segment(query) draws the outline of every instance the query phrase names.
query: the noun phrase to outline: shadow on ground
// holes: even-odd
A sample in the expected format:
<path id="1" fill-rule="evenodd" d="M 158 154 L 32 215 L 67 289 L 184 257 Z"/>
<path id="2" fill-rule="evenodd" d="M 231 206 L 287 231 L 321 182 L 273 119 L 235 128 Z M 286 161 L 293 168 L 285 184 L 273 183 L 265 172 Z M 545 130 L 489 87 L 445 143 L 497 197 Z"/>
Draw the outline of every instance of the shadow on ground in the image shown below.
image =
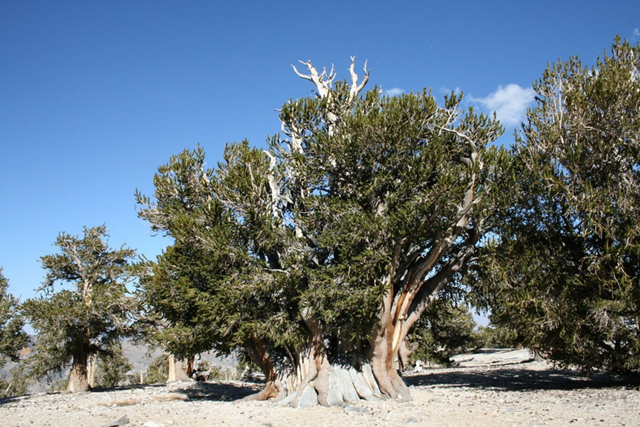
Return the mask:
<path id="1" fill-rule="evenodd" d="M 123 387 L 104 389 L 94 389 L 91 393 L 98 393 L 102 391 L 124 390 L 134 388 L 156 389 L 169 393 L 157 395 L 159 400 L 185 400 L 189 401 L 194 400 L 229 401 L 239 400 L 256 393 L 264 387 L 264 384 L 252 382 L 205 382 L 185 381 L 171 384 L 171 390 L 165 390 L 166 384 Z"/>
<path id="2" fill-rule="evenodd" d="M 187 401 L 188 400 L 232 401 L 239 400 L 258 392 L 265 386 L 263 384 L 248 382 L 198 382 L 187 387 L 174 389 L 174 392 L 185 396 Z"/>
<path id="3" fill-rule="evenodd" d="M 408 385 L 412 386 L 449 388 L 476 388 L 506 391 L 553 390 L 573 390 L 593 388 L 623 387 L 637 388 L 640 383 L 640 375 L 624 376 L 617 376 L 606 374 L 594 374 L 589 376 L 573 371 L 558 370 L 552 368 L 540 370 L 527 368 L 525 364 L 521 364 L 483 370 L 475 368 L 459 368 L 449 371 L 428 373 L 408 376 L 404 378 Z"/>
<path id="4" fill-rule="evenodd" d="M 242 399 L 252 394 L 259 392 L 265 384 L 249 382 L 185 382 L 174 384 L 172 389 L 165 391 L 165 384 L 151 385 L 138 385 L 122 387 L 108 388 L 96 388 L 89 392 L 98 396 L 102 393 L 117 391 L 123 391 L 135 389 L 145 389 L 157 394 L 156 400 L 177 400 L 194 401 L 199 400 L 222 401 L 233 401 Z M 114 395 L 112 398 L 113 404 L 120 406 L 126 406 L 139 403 L 136 396 L 129 397 Z M 32 395 L 19 396 L 0 398 L 0 407 L 5 404 L 32 397 Z M 74 395 L 64 392 L 57 392 L 53 393 L 46 393 L 53 395 L 70 396 Z"/>

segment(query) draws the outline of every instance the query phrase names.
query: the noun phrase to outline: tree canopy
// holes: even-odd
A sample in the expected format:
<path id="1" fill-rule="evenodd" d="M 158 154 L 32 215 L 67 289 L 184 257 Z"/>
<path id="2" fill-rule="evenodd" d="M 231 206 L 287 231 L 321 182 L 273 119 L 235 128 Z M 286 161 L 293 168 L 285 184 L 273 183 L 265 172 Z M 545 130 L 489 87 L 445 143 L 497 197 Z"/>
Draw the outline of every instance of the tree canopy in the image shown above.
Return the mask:
<path id="1" fill-rule="evenodd" d="M 318 95 L 285 104 L 280 113 L 283 133 L 269 139 L 269 150 L 252 149 L 247 142 L 226 145 L 224 160 L 213 169 L 205 168 L 202 148 L 176 155 L 155 175 L 155 201 L 138 193 L 139 214 L 151 223 L 153 229 L 175 238 L 175 244 L 161 255 L 153 267 L 158 277 L 140 283 L 146 293 L 174 328 L 185 323 L 207 325 L 206 339 L 219 351 L 237 347 L 262 368 L 273 387 L 261 397 L 288 396 L 295 405 L 306 388 L 312 387 L 323 405 L 341 402 L 345 396 L 333 396 L 330 384 L 337 360 L 353 365 L 374 388 L 370 392 L 409 399 L 408 390 L 395 371 L 394 360 L 407 335 L 439 290 L 461 274 L 483 236 L 493 228 L 493 216 L 507 208 L 499 188 L 510 159 L 506 150 L 487 146 L 503 132 L 497 120 L 461 108 L 462 95 L 449 95 L 441 107 L 428 91 L 395 97 L 381 96 L 377 88 L 362 94 L 369 72 L 360 83 L 351 63 L 351 81 L 333 83 L 334 73 L 320 73 L 307 61 L 308 74 L 297 73 L 314 84 Z M 186 311 L 175 309 L 184 302 Z"/>
<path id="2" fill-rule="evenodd" d="M 538 350 L 558 362 L 580 366 L 585 369 L 636 370 L 640 368 L 640 167 L 640 47 L 616 39 L 611 54 L 599 59 L 594 67 L 584 66 L 578 58 L 551 65 L 535 85 L 537 104 L 530 112 L 514 149 L 517 165 L 514 170 L 519 182 L 514 188 L 515 206 L 504 219 L 502 226 L 484 261 L 483 273 L 476 277 L 491 310 L 491 322 L 511 329 L 521 344 Z"/>
<path id="3" fill-rule="evenodd" d="M 39 289 L 40 296 L 26 301 L 23 306 L 24 313 L 37 335 L 34 352 L 29 360 L 34 376 L 38 377 L 61 371 L 71 363 L 68 391 L 83 391 L 89 388 L 87 380 L 87 363 L 90 356 L 98 354 L 109 355 L 121 339 L 128 334 L 135 302 L 128 294 L 126 285 L 131 278 L 130 264 L 136 252 L 123 246 L 116 250 L 109 248 L 107 240 L 108 235 L 105 226 L 90 228 L 85 227 L 83 237 L 60 233 L 55 244 L 59 249 L 59 253 L 42 257 L 41 261 L 46 273 L 45 281 Z"/>

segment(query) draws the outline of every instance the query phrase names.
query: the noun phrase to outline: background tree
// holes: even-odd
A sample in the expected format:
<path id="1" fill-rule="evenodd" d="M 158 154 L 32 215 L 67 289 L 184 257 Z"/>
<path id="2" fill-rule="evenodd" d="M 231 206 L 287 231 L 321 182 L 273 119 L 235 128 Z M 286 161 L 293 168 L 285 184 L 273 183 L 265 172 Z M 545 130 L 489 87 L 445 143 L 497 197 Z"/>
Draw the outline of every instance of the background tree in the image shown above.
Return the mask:
<path id="1" fill-rule="evenodd" d="M 264 152 L 251 148 L 246 142 L 225 147 L 224 162 L 215 169 L 206 169 L 203 149 L 187 150 L 171 158 L 169 164 L 162 166 L 155 178 L 155 202 L 138 193 L 139 213 L 152 224 L 153 229 L 170 236 L 176 241 L 153 263 L 148 263 L 145 274 L 141 275 L 139 292 L 150 313 L 157 313 L 166 326 L 157 330 L 157 338 L 167 350 L 179 356 L 187 356 L 213 349 L 220 354 L 229 354 L 233 350 L 239 351 L 263 370 L 272 385 L 277 373 L 268 354 L 267 343 L 285 342 L 291 334 L 285 327 L 288 307 L 285 293 L 275 285 L 279 280 L 271 274 L 272 269 L 281 269 L 281 264 L 273 248 L 286 232 L 271 225 L 274 220 L 270 198 L 269 173 L 272 162 Z M 274 391 L 267 386 L 265 395 Z"/>
<path id="2" fill-rule="evenodd" d="M 0 268 L 0 367 L 4 366 L 6 359 L 16 362 L 19 361 L 19 351 L 27 345 L 29 341 L 28 335 L 23 331 L 24 321 L 19 312 L 19 300 L 7 292 L 9 284 L 3 273 L 2 268 Z"/>
<path id="3" fill-rule="evenodd" d="M 483 268 L 476 277 L 483 286 L 492 323 L 510 330 L 522 344 L 542 352 L 555 361 L 587 369 L 640 370 L 640 47 L 616 39 L 611 54 L 599 59 L 595 67 L 584 67 L 578 58 L 551 65 L 535 85 L 538 103 L 530 112 L 514 150 L 518 160 L 514 173 L 520 181 L 514 196 L 518 203 L 506 218 L 497 238 L 488 246 L 489 252 L 483 259 Z"/>
<path id="4" fill-rule="evenodd" d="M 169 365 L 168 354 L 163 354 L 152 361 L 146 371 L 144 379 L 145 384 L 159 384 L 166 383 L 168 378 Z"/>
<path id="5" fill-rule="evenodd" d="M 99 387 L 114 387 L 128 383 L 127 373 L 133 369 L 133 365 L 131 363 L 124 355 L 121 344 L 117 344 L 114 348 L 98 357 L 95 381 L 95 385 Z"/>
<path id="6" fill-rule="evenodd" d="M 61 233 L 54 244 L 61 250 L 59 254 L 41 257 L 42 266 L 47 272 L 43 286 L 37 290 L 43 294 L 37 298 L 27 300 L 23 305 L 24 314 L 36 333 L 35 351 L 29 360 L 35 376 L 40 377 L 53 372 L 59 372 L 71 364 L 67 391 L 85 391 L 90 388 L 87 379 L 87 365 L 90 355 L 110 355 L 116 343 L 130 332 L 129 328 L 134 301 L 128 294 L 126 286 L 131 277 L 130 263 L 136 251 L 123 247 L 117 250 L 110 249 L 107 242 L 108 233 L 104 226 L 85 228 L 83 238 Z M 55 291 L 56 284 L 66 287 Z"/>
<path id="7" fill-rule="evenodd" d="M 20 351 L 29 344 L 29 336 L 23 331 L 24 321 L 19 311 L 20 307 L 18 299 L 7 292 L 9 283 L 3 274 L 2 268 L 0 268 L 0 368 L 4 367 L 7 360 L 14 362 L 20 362 Z M 24 372 L 24 366 L 20 364 L 11 369 L 7 378 L 0 378 L 0 397 L 7 397 L 17 395 L 26 394 L 28 382 Z"/>
<path id="8" fill-rule="evenodd" d="M 451 357 L 461 353 L 474 350 L 483 345 L 482 338 L 472 314 L 464 303 L 457 303 L 449 299 L 438 299 L 428 307 L 424 315 L 415 325 L 410 336 L 413 349 L 412 361 L 420 360 L 433 362 L 446 365 L 452 365 Z"/>

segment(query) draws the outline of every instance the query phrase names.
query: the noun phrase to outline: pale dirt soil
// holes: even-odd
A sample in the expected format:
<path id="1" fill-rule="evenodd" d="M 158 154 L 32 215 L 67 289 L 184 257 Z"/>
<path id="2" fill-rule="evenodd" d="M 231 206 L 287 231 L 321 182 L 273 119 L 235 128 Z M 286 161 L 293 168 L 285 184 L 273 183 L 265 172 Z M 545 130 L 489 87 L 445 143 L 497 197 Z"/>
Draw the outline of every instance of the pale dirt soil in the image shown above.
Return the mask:
<path id="1" fill-rule="evenodd" d="M 126 426 L 286 426 L 475 426 L 640 426 L 640 396 L 637 379 L 621 379 L 602 376 L 587 378 L 573 372 L 557 371 L 544 362 L 524 363 L 460 367 L 453 369 L 433 369 L 406 377 L 414 400 L 410 403 L 385 400 L 358 403 L 344 408 L 329 408 L 317 407 L 305 409 L 284 408 L 273 402 L 255 402 L 238 400 L 256 390 L 257 385 L 246 383 L 205 383 L 185 382 L 162 386 L 153 386 L 75 394 L 43 394 L 0 401 L 0 427 L 47 426 L 104 426 L 126 415 L 129 421 Z"/>

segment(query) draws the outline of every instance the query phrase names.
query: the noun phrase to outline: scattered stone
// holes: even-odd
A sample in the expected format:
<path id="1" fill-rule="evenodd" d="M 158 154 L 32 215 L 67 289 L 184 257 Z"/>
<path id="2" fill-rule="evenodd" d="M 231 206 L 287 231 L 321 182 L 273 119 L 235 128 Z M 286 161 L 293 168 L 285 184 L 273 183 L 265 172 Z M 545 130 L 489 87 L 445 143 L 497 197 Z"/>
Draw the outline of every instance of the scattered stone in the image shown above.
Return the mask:
<path id="1" fill-rule="evenodd" d="M 360 413 L 368 415 L 372 415 L 371 411 L 368 409 L 370 408 L 351 406 L 353 405 L 348 405 L 343 409 L 348 413 Z"/>
<path id="2" fill-rule="evenodd" d="M 430 369 L 427 375 L 406 375 L 405 380 L 412 385 L 412 403 L 388 399 L 378 399 L 369 402 L 343 403 L 340 384 L 336 383 L 334 389 L 340 393 L 341 408 L 325 408 L 297 409 L 280 407 L 276 401 L 258 402 L 239 401 L 255 386 L 239 383 L 182 383 L 178 385 L 106 390 L 78 395 L 61 393 L 39 394 L 2 401 L 0 405 L 0 427 L 84 425 L 90 419 L 97 427 L 126 414 L 136 415 L 127 424 L 113 422 L 106 425 L 116 427 L 174 427 L 178 425 L 201 427 L 212 425 L 305 425 L 310 426 L 337 425 L 355 426 L 376 425 L 412 426 L 425 425 L 513 425 L 532 426 L 555 425 L 578 426 L 586 425 L 621 426 L 637 425 L 640 403 L 640 393 L 636 391 L 637 383 L 625 385 L 605 377 L 585 377 L 578 372 L 557 370 L 545 362 L 531 362 L 526 364 L 492 365 L 454 369 Z M 110 408 L 114 402 L 135 403 L 135 406 Z M 301 387 L 292 397 L 296 404 L 303 391 Z M 314 390 L 306 390 L 313 399 Z"/>
<path id="3" fill-rule="evenodd" d="M 104 424 L 103 427 L 116 427 L 128 424 L 129 422 L 127 415 L 125 415 L 120 418 L 114 421 Z"/>

